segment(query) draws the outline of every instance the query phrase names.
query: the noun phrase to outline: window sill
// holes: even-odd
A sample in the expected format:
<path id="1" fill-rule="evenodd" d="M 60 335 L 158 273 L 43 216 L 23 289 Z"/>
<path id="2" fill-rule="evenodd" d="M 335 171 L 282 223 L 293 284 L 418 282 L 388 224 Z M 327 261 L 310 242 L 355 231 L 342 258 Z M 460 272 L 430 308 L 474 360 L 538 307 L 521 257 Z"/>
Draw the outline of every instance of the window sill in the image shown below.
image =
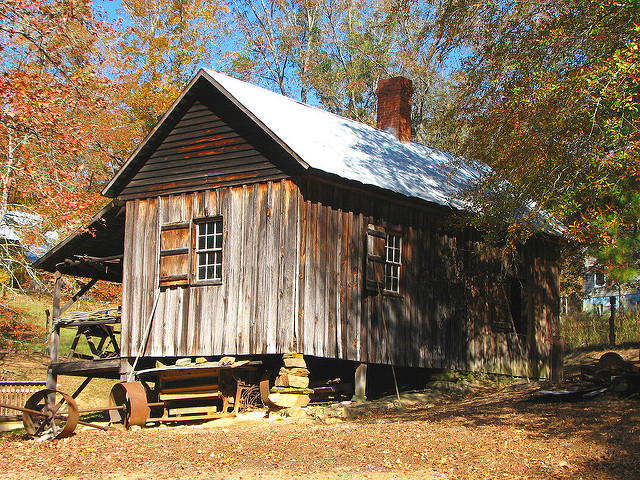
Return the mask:
<path id="1" fill-rule="evenodd" d="M 387 297 L 391 297 L 401 299 L 405 298 L 404 297 L 404 296 L 398 292 L 389 291 L 387 290 L 383 290 L 382 292 L 383 296 Z"/>
<path id="2" fill-rule="evenodd" d="M 190 284 L 192 286 L 196 287 L 201 286 L 223 285 L 222 284 L 222 280 L 202 280 L 200 281 L 196 281 Z"/>

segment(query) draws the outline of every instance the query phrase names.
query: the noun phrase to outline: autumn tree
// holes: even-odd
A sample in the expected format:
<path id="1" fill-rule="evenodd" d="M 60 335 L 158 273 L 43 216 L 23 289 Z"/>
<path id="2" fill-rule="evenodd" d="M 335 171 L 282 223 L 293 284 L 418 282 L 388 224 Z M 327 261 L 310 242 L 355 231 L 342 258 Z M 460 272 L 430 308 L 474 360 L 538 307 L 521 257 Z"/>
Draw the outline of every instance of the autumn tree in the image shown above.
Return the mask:
<path id="1" fill-rule="evenodd" d="M 230 31 L 239 33 L 233 41 L 234 48 L 227 53 L 227 72 L 242 76 L 304 102 L 320 105 L 335 113 L 371 124 L 375 123 L 376 96 L 375 92 L 379 78 L 402 74 L 414 80 L 416 114 L 415 126 L 419 134 L 426 135 L 426 130 L 421 127 L 431 115 L 435 106 L 433 99 L 444 91 L 438 87 L 441 80 L 433 66 L 432 57 L 437 51 L 432 45 L 433 38 L 423 26 L 435 15 L 431 4 L 415 0 L 402 1 L 280 0 L 263 0 L 256 2 L 245 0 L 233 0 L 229 3 L 231 15 Z"/>
<path id="2" fill-rule="evenodd" d="M 479 188 L 470 193 L 469 199 L 478 215 L 473 220 L 505 242 L 525 239 L 540 226 L 539 217 L 548 211 L 567 225 L 571 236 L 589 248 L 611 275 L 623 281 L 637 274 L 640 243 L 638 224 L 640 217 L 639 165 L 640 117 L 640 30 L 637 24 L 640 4 L 637 0 L 613 2 L 556 0 L 538 1 L 475 2 L 461 0 L 443 4 L 433 34 L 439 38 L 438 48 L 444 52 L 458 51 L 465 57 L 461 69 L 454 78 L 458 82 L 456 99 L 448 113 L 448 124 L 459 126 L 465 133 L 464 141 L 457 153 L 490 164 L 494 169 Z"/>
<path id="3" fill-rule="evenodd" d="M 127 91 L 122 101 L 131 127 L 136 128 L 139 135 L 144 135 L 150 130 L 201 67 L 215 67 L 220 60 L 223 48 L 221 44 L 225 35 L 225 22 L 226 6 L 223 1 L 199 0 L 162 0 L 151 2 L 140 0 L 122 0 L 122 13 L 126 21 L 118 26 L 120 40 L 119 49 L 123 58 L 121 84 Z"/>
<path id="4" fill-rule="evenodd" d="M 8 0 L 0 4 L 0 145 L 0 218 L 3 225 L 18 230 L 22 244 L 41 245 L 45 243 L 44 232 L 56 230 L 62 233 L 78 220 L 78 215 L 92 209 L 97 199 L 97 187 L 110 175 L 114 152 L 105 144 L 112 134 L 110 126 L 103 122 L 110 114 L 108 93 L 113 91 L 111 81 L 100 69 L 105 50 L 98 44 L 109 35 L 109 29 L 93 15 L 90 2 L 61 0 L 51 1 L 27 0 L 16 1 Z M 9 274 L 29 264 L 20 256 L 21 250 L 10 247 L 8 242 L 3 242 L 2 270 Z M 34 221 L 10 223 L 9 211 L 22 212 Z"/>

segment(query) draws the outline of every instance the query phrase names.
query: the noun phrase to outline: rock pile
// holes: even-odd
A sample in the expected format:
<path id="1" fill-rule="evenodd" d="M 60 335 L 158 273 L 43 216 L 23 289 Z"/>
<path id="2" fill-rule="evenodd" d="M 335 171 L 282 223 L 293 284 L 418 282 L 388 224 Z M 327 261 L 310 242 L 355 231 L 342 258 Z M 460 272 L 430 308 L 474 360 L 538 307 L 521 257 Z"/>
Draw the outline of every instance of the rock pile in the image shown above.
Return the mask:
<path id="1" fill-rule="evenodd" d="M 309 395 L 314 391 L 308 388 L 309 384 L 309 371 L 302 354 L 297 353 L 283 354 L 284 366 L 280 369 L 278 377 L 276 378 L 274 387 L 270 389 L 269 401 L 277 407 L 281 408 L 304 407 L 309 403 L 310 399 Z"/>

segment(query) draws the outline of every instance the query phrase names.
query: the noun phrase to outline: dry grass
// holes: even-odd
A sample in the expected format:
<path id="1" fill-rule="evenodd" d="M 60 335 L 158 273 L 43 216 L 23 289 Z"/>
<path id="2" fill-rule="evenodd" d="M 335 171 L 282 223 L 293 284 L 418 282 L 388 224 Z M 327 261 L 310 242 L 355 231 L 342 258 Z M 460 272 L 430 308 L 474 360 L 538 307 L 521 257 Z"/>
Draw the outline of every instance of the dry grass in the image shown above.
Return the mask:
<path id="1" fill-rule="evenodd" d="M 605 346 L 609 344 L 609 312 L 599 316 L 596 312 L 576 312 L 569 315 L 563 315 L 560 322 L 562 334 L 565 340 L 565 344 L 568 349 L 574 349 L 584 347 Z M 616 317 L 616 345 L 622 345 L 630 343 L 640 342 L 640 309 L 629 309 L 625 311 L 618 311 Z"/>

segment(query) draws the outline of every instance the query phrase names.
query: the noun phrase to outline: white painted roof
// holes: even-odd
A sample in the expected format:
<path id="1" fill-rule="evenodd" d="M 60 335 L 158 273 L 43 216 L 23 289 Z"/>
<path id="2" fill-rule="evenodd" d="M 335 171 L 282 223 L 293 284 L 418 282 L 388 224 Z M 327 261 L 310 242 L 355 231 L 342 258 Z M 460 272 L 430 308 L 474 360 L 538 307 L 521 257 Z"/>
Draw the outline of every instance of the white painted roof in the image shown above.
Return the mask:
<path id="1" fill-rule="evenodd" d="M 390 134 L 369 126 L 296 101 L 262 88 L 210 70 L 204 70 L 220 85 L 305 162 L 313 168 L 351 180 L 391 190 L 398 193 L 459 209 L 464 208 L 464 203 L 455 195 L 461 190 L 480 178 L 481 171 L 442 151 L 416 143 L 402 143 Z"/>

